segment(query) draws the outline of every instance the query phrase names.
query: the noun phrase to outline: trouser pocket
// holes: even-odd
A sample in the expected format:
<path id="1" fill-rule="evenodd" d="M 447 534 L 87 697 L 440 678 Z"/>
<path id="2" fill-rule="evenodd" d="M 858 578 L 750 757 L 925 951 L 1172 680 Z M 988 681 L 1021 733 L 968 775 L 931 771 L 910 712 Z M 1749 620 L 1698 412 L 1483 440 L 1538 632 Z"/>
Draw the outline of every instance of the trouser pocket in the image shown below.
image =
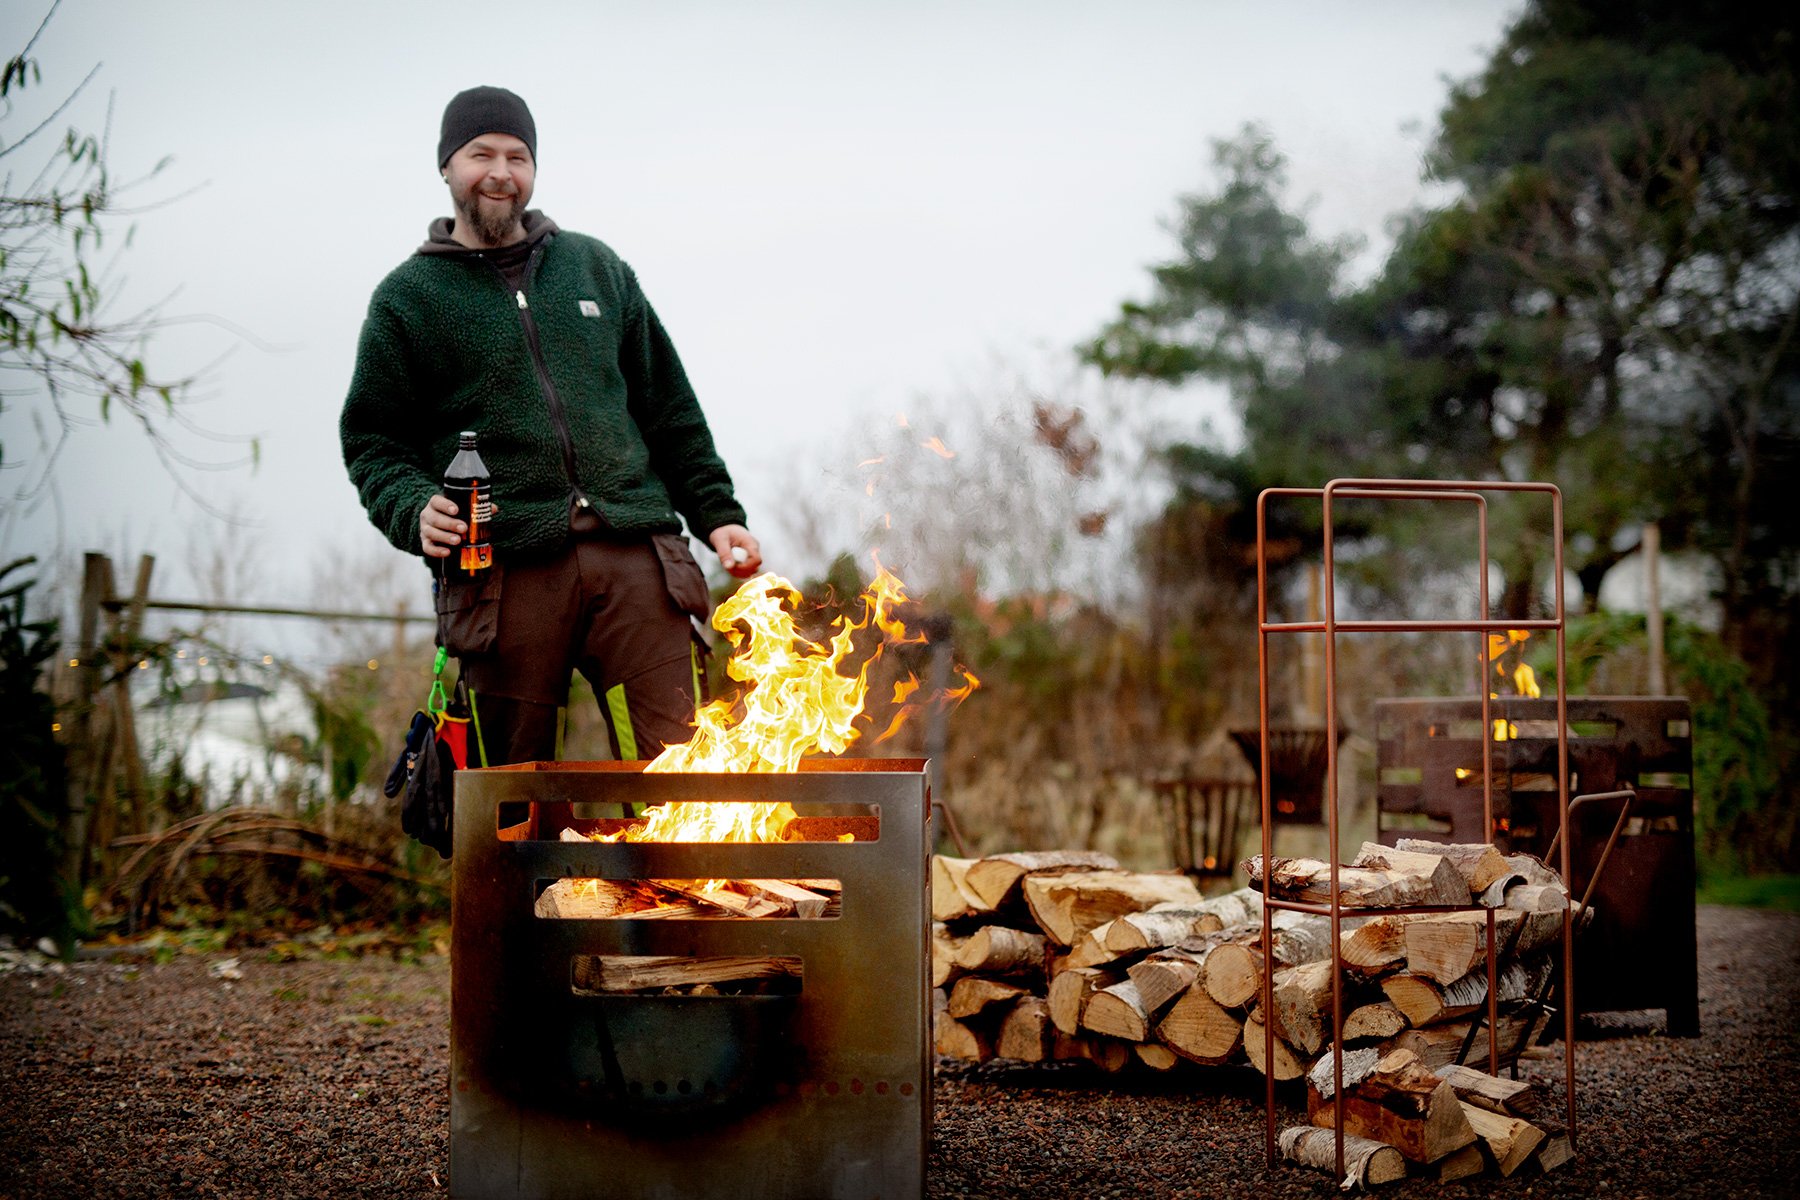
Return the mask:
<path id="1" fill-rule="evenodd" d="M 471 580 L 439 579 L 436 598 L 438 642 L 457 657 L 492 652 L 498 638 L 500 606 L 505 568 L 496 562 Z"/>
<path id="2" fill-rule="evenodd" d="M 659 534 L 653 536 L 652 541 L 661 564 L 666 587 L 671 598 L 682 611 L 704 622 L 710 612 L 711 602 L 704 575 L 690 550 L 687 537 L 679 534 Z"/>

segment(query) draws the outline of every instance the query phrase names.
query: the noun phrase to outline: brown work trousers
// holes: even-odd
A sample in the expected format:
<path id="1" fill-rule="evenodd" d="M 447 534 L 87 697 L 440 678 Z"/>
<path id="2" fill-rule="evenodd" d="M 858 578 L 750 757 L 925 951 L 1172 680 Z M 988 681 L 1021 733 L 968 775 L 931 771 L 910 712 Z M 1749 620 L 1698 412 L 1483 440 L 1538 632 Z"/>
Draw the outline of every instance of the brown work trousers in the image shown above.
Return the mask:
<path id="1" fill-rule="evenodd" d="M 495 564 L 473 582 L 439 580 L 437 604 L 439 641 L 460 660 L 463 680 L 471 692 L 475 730 L 470 757 L 488 765 L 549 760 L 557 756 L 560 709 L 566 704 L 571 670 L 579 670 L 592 686 L 608 727 L 614 755 L 621 760 L 652 759 L 667 745 L 691 738 L 697 697 L 701 690 L 699 643 L 691 618 L 706 618 L 710 600 L 702 573 L 683 535 L 604 536 L 577 530 L 561 550 L 546 555 L 495 555 Z"/>

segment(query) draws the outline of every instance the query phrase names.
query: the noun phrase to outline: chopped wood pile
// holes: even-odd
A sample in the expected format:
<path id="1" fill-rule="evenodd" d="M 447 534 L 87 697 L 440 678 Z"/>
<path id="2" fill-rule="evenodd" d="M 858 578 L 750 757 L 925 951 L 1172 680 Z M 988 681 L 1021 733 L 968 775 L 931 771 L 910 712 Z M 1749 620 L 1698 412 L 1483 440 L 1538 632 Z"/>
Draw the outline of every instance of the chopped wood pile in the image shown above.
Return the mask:
<path id="1" fill-rule="evenodd" d="M 1262 889 L 1284 900 L 1330 901 L 1331 865 L 1302 858 L 1244 862 L 1252 886 L 1209 899 L 1184 875 L 1125 871 L 1105 854 L 1053 851 L 966 859 L 938 856 L 932 862 L 936 1052 L 962 1060 L 1089 1061 L 1105 1071 L 1190 1069 L 1244 1063 L 1281 1081 L 1307 1078 L 1313 1126 L 1332 1123 L 1332 973 L 1329 917 L 1277 909 L 1269 915 L 1274 937 L 1266 960 L 1262 946 Z M 1455 1066 L 1474 1022 L 1483 1023 L 1468 1058 L 1487 1063 L 1488 916 L 1493 913 L 1500 1061 L 1511 1061 L 1546 1025 L 1539 997 L 1558 956 L 1569 895 L 1553 872 L 1528 855 L 1503 856 L 1492 847 L 1404 841 L 1397 848 L 1368 843 L 1337 874 L 1341 917 L 1346 1170 L 1362 1183 L 1378 1183 L 1410 1171 L 1451 1179 L 1480 1170 L 1548 1170 L 1567 1156 L 1567 1138 L 1548 1126 L 1529 1125 L 1507 1083 Z M 1303 1127 L 1282 1136 L 1283 1152 L 1296 1161 L 1333 1167 L 1334 1135 Z M 1463 911 L 1400 915 L 1382 909 L 1428 905 L 1463 906 Z M 1272 989 L 1271 1013 L 1262 1012 L 1264 975 Z M 1485 1105 L 1482 1117 L 1469 1117 L 1462 1107 Z"/>

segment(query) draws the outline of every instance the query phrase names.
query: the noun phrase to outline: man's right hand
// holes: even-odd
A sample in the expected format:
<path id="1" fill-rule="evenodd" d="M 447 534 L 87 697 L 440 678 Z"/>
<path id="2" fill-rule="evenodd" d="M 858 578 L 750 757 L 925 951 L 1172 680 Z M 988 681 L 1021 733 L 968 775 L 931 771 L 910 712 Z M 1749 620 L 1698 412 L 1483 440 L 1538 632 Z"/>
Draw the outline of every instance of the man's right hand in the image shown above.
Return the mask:
<path id="1" fill-rule="evenodd" d="M 420 513 L 420 540 L 423 552 L 427 557 L 444 558 L 450 555 L 452 548 L 460 544 L 468 526 L 457 517 L 458 507 L 442 494 L 432 496 Z"/>

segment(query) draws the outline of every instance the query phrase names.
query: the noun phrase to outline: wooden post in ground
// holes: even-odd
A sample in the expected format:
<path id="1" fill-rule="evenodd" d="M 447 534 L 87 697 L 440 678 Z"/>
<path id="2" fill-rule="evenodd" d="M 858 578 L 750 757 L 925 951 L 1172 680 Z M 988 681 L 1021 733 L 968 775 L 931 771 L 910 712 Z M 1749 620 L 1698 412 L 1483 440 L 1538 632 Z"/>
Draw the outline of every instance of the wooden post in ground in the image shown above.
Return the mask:
<path id="1" fill-rule="evenodd" d="M 146 788 L 142 759 L 135 729 L 135 716 L 129 697 L 129 673 L 134 667 L 130 655 L 140 636 L 154 563 L 153 555 L 143 553 L 139 560 L 129 605 L 125 612 L 120 639 L 120 671 L 117 685 L 120 710 L 120 751 L 126 775 L 126 784 L 130 794 L 133 834 L 149 833 Z"/>
<path id="2" fill-rule="evenodd" d="M 86 874 L 86 855 L 90 817 L 89 799 L 97 756 L 95 741 L 95 702 L 99 689 L 101 648 L 99 642 L 101 603 L 110 594 L 111 562 L 105 555 L 89 551 L 84 557 L 83 581 L 71 678 L 74 692 L 68 717 L 66 746 L 69 756 L 64 812 L 60 823 L 62 840 L 59 876 L 70 908 L 81 907 Z"/>

